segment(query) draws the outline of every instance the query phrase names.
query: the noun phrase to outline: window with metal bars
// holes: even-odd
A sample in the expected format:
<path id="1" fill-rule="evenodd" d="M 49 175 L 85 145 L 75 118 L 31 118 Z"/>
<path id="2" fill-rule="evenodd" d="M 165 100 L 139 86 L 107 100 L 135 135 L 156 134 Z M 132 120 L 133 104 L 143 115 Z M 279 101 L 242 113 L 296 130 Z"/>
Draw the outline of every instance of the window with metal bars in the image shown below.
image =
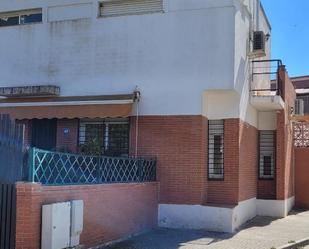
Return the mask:
<path id="1" fill-rule="evenodd" d="M 260 131 L 259 134 L 259 178 L 264 179 L 272 179 L 274 178 L 275 164 L 275 131 Z"/>
<path id="2" fill-rule="evenodd" d="M 99 3 L 99 16 L 102 17 L 108 17 L 126 15 L 135 15 L 146 14 L 150 13 L 163 12 L 163 0 L 106 0 Z"/>
<path id="3" fill-rule="evenodd" d="M 224 120 L 209 120 L 208 125 L 208 178 L 212 180 L 223 180 L 224 178 Z"/>
<path id="4" fill-rule="evenodd" d="M 19 25 L 38 23 L 42 22 L 42 9 L 32 9 L 30 10 L 24 10 L 20 11 L 8 12 L 0 13 L 0 27 L 12 26 Z"/>
<path id="5" fill-rule="evenodd" d="M 129 152 L 129 123 L 128 119 L 100 119 L 98 120 L 81 120 L 79 130 L 79 140 L 80 152 L 91 155 L 121 156 L 128 156 Z"/>

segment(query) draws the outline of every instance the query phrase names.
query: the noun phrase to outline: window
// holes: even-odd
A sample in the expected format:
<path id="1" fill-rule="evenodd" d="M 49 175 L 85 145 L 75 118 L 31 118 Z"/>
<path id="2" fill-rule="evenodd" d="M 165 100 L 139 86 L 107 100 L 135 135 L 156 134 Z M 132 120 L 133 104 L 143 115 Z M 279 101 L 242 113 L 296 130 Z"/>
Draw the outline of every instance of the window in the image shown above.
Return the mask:
<path id="1" fill-rule="evenodd" d="M 224 121 L 222 120 L 210 120 L 208 124 L 208 178 L 211 179 L 216 180 L 220 180 L 224 179 Z"/>
<path id="2" fill-rule="evenodd" d="M 42 22 L 42 9 L 37 9 L 33 10 L 25 10 L 21 11 L 11 12 L 0 13 L 0 27 L 11 26 L 29 24 Z"/>
<path id="3" fill-rule="evenodd" d="M 133 15 L 151 13 L 159 12 L 163 12 L 163 0 L 112 0 L 110 1 L 104 1 L 100 3 L 99 8 L 99 16 L 102 17 L 107 17 L 123 15 Z"/>
<path id="4" fill-rule="evenodd" d="M 95 155 L 118 156 L 128 156 L 129 150 L 129 123 L 127 119 L 107 119 L 103 120 L 80 120 L 79 139 L 79 143 L 81 152 L 87 154 Z"/>
<path id="5" fill-rule="evenodd" d="M 275 131 L 260 131 L 259 140 L 259 155 L 260 153 L 259 160 L 259 177 L 262 179 L 273 179 L 274 177 L 275 153 Z"/>

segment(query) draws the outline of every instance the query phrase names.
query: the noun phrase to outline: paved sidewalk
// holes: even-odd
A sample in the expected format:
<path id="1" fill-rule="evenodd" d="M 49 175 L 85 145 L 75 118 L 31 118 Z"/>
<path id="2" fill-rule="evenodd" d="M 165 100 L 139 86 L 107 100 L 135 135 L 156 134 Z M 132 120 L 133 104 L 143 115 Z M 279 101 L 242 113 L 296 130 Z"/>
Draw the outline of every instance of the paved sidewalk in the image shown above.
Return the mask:
<path id="1" fill-rule="evenodd" d="M 295 212 L 286 218 L 282 219 L 272 219 L 268 217 L 258 217 L 242 228 L 239 232 L 234 234 L 212 233 L 204 231 L 181 230 L 165 229 L 160 229 L 138 236 L 117 244 L 104 247 L 104 249 L 271 249 L 309 237 L 309 211 L 307 212 Z"/>

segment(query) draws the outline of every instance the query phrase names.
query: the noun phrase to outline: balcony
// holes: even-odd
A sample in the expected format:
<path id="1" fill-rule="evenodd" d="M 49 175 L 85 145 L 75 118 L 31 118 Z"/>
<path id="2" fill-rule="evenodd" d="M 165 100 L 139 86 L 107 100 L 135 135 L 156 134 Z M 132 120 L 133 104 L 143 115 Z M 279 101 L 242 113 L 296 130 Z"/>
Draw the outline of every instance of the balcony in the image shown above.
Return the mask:
<path id="1" fill-rule="evenodd" d="M 284 102 L 282 96 L 282 82 L 279 76 L 279 70 L 282 65 L 281 60 L 258 60 L 252 62 L 252 70 L 251 93 L 250 100 L 252 105 L 259 111 L 271 111 L 282 110 L 284 107 Z"/>

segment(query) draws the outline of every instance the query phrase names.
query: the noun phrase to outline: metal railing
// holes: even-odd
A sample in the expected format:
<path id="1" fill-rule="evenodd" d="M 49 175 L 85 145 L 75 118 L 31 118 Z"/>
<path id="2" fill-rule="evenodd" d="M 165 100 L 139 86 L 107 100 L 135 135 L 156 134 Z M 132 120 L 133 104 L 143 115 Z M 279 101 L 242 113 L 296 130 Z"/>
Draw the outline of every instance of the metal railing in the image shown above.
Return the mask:
<path id="1" fill-rule="evenodd" d="M 89 156 L 74 154 L 55 152 L 32 148 L 29 152 L 29 181 L 34 182 L 39 182 L 45 185 L 60 185 L 83 184 L 119 183 L 128 182 L 148 182 L 156 180 L 156 159 L 121 157 Z"/>
<path id="2" fill-rule="evenodd" d="M 280 60 L 275 59 L 273 60 L 258 60 L 252 61 L 252 79 L 251 90 L 254 96 L 255 95 L 277 95 L 281 96 L 282 94 L 282 83 L 279 76 L 279 70 L 282 65 L 282 61 Z"/>

